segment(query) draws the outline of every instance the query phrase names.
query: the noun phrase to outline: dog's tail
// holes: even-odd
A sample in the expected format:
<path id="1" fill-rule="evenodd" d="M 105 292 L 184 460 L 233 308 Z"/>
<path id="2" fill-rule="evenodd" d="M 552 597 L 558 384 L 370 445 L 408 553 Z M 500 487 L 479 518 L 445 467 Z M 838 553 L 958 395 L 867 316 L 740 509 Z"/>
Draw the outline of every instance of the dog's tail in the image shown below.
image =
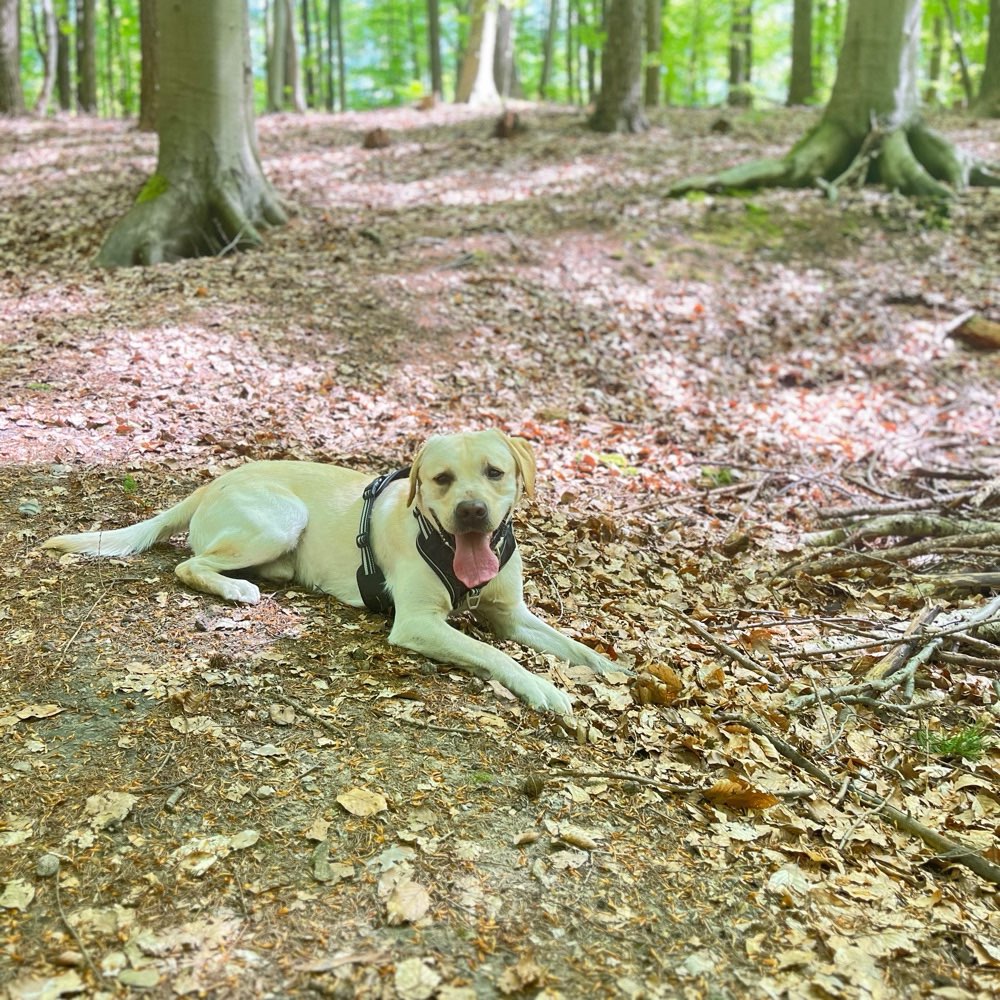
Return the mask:
<path id="1" fill-rule="evenodd" d="M 127 527 L 108 531 L 98 531 L 54 536 L 43 543 L 42 548 L 107 557 L 126 555 L 143 551 L 155 544 L 186 528 L 201 502 L 202 487 L 183 501 L 149 519 Z"/>

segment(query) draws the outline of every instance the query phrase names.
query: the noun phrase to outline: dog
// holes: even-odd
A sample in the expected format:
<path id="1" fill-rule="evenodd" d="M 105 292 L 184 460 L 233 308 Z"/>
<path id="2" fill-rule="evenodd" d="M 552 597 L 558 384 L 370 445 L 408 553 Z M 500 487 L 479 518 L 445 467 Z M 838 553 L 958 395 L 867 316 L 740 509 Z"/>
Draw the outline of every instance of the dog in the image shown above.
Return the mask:
<path id="1" fill-rule="evenodd" d="M 448 613 L 467 608 L 496 635 L 599 673 L 623 669 L 585 645 L 560 633 L 528 610 L 523 597 L 522 560 L 511 530 L 511 517 L 522 496 L 533 497 L 537 465 L 529 442 L 494 430 L 433 436 L 421 447 L 411 467 L 375 480 L 358 471 L 320 463 L 289 461 L 257 461 L 230 470 L 174 506 L 145 521 L 121 529 L 54 536 L 43 548 L 101 556 L 121 556 L 139 552 L 187 528 L 193 556 L 176 566 L 176 575 L 186 586 L 236 602 L 255 604 L 261 597 L 257 585 L 239 576 L 222 575 L 243 571 L 273 583 L 296 583 L 332 595 L 349 606 L 395 611 L 388 642 L 439 661 L 459 665 L 481 678 L 496 680 L 533 708 L 569 715 L 573 706 L 567 694 L 517 663 L 511 656 L 450 626 Z"/>

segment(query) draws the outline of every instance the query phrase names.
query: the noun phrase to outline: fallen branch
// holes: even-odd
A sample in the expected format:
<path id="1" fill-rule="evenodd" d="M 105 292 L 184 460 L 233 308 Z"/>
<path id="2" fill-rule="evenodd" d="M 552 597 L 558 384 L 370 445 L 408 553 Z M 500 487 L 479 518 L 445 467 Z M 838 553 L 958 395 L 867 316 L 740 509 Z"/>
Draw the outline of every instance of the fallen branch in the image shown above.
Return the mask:
<path id="1" fill-rule="evenodd" d="M 902 668 L 913 652 L 917 639 L 923 635 L 928 625 L 944 610 L 936 604 L 928 607 L 915 619 L 911 623 L 904 634 L 902 642 L 874 665 L 866 675 L 866 680 L 876 680 L 887 676 Z"/>
<path id="2" fill-rule="evenodd" d="M 697 634 L 708 641 L 722 652 L 747 669 L 782 689 L 787 685 L 787 678 L 771 671 L 760 665 L 750 657 L 716 637 L 712 633 L 699 623 L 675 609 L 665 606 L 664 610 L 679 620 Z"/>
<path id="3" fill-rule="evenodd" d="M 934 514 L 900 512 L 878 517 L 845 527 L 841 527 L 828 531 L 812 533 L 803 537 L 804 544 L 814 547 L 823 547 L 850 544 L 860 540 L 883 537 L 924 538 L 937 538 L 989 533 L 1000 534 L 1000 522 L 991 521 L 954 519 Z"/>
<path id="4" fill-rule="evenodd" d="M 851 778 L 838 779 L 826 772 L 787 742 L 762 725 L 739 716 L 726 716 L 720 721 L 742 726 L 768 740 L 779 753 L 831 789 L 838 789 L 843 786 L 865 805 L 874 806 L 877 813 L 902 831 L 917 837 L 933 850 L 940 859 L 965 866 L 987 881 L 1000 886 L 1000 868 L 971 847 L 946 837 L 885 802 L 882 798 L 857 786 Z"/>

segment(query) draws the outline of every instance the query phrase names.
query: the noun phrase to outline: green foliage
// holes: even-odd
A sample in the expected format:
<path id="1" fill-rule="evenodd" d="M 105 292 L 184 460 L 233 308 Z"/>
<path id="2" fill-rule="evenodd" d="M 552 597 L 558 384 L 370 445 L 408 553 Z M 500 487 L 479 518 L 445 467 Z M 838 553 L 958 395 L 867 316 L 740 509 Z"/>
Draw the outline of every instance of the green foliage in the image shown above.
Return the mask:
<path id="1" fill-rule="evenodd" d="M 711 488 L 718 488 L 731 485 L 737 480 L 732 470 L 727 467 L 703 467 L 701 471 L 701 480 Z"/>
<path id="2" fill-rule="evenodd" d="M 341 0 L 348 107 L 360 108 L 413 102 L 430 89 L 426 0 Z M 665 103 L 683 106 L 723 104 L 727 90 L 729 36 L 733 6 L 730 0 L 664 0 L 662 50 L 646 57 L 647 64 L 659 62 Z M 140 70 L 139 0 L 104 0 L 96 5 L 99 113 L 113 118 L 138 114 Z M 546 95 L 551 100 L 582 104 L 594 99 L 587 86 L 588 49 L 599 86 L 600 51 L 605 41 L 603 21 L 604 0 L 559 0 L 559 18 L 552 44 L 553 64 Z M 790 59 L 791 4 L 786 0 L 755 0 L 753 7 L 751 87 L 757 102 L 784 102 Z M 335 0 L 312 0 L 293 4 L 301 70 L 311 77 L 310 101 L 318 108 L 336 104 L 336 44 L 332 24 Z M 512 0 L 517 68 L 524 96 L 537 96 L 551 0 Z M 924 88 L 929 100 L 948 107 L 963 96 L 956 51 L 948 33 L 945 0 L 925 0 L 923 32 L 924 72 L 935 44 L 941 48 L 940 78 Z M 824 4 L 814 10 L 814 69 L 819 100 L 825 99 L 834 76 L 847 4 Z M 41 5 L 37 0 L 22 0 L 21 68 L 26 101 L 31 106 L 43 80 Z M 446 98 L 451 96 L 468 26 L 468 0 L 440 0 L 442 65 Z M 951 5 L 973 80 L 978 82 L 985 56 L 989 0 L 965 0 Z M 248 0 L 256 109 L 264 108 L 269 9 L 267 0 Z M 64 15 L 59 27 L 73 49 L 76 43 L 75 19 Z M 303 9 L 309 12 L 309 50 L 304 49 Z M 72 6 L 60 0 L 56 11 L 66 15 Z"/>
<path id="3" fill-rule="evenodd" d="M 139 487 L 135 478 L 130 474 L 126 473 L 121 482 L 121 488 L 124 493 L 133 493 L 137 491 Z"/>
<path id="4" fill-rule="evenodd" d="M 966 727 L 950 734 L 940 733 L 933 733 L 925 729 L 917 733 L 917 744 L 927 752 L 941 757 L 956 758 L 973 761 L 980 759 L 986 749 L 992 742 L 983 723 L 978 723 L 972 726 Z"/>

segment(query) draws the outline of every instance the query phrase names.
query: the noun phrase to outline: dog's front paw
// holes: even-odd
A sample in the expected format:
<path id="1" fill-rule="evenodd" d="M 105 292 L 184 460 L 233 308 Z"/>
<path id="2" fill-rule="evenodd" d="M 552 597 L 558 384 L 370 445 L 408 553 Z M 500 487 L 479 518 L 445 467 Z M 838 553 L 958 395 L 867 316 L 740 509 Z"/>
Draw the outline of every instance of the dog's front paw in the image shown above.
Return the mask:
<path id="1" fill-rule="evenodd" d="M 600 674 L 612 672 L 619 672 L 630 676 L 634 676 L 634 671 L 628 667 L 620 663 L 614 662 L 592 650 L 591 651 L 585 665 Z"/>
<path id="2" fill-rule="evenodd" d="M 548 711 L 560 715 L 568 715 L 572 713 L 572 701 L 568 695 L 546 680 L 526 672 L 526 679 L 507 684 L 511 691 L 533 708 L 542 711 Z"/>
<path id="3" fill-rule="evenodd" d="M 256 585 L 248 581 L 237 579 L 226 579 L 221 591 L 221 596 L 230 601 L 248 604 L 257 604 L 260 600 L 260 590 Z"/>

